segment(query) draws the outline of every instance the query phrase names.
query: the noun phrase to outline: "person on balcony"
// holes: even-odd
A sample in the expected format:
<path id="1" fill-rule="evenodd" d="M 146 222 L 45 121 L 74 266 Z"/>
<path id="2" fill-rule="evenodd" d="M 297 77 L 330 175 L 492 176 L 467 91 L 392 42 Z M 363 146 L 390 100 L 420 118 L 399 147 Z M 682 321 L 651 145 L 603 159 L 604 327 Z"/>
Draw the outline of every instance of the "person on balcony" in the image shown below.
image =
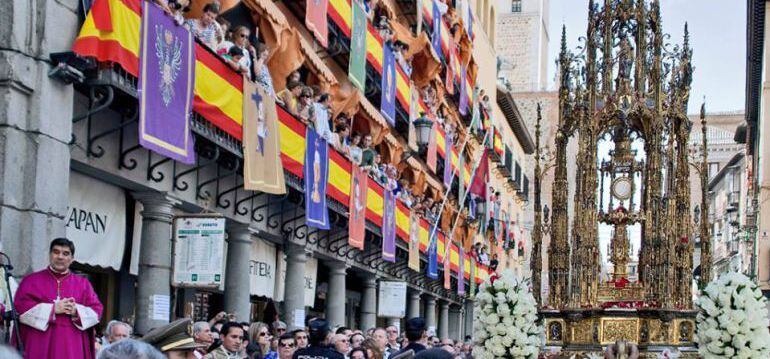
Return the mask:
<path id="1" fill-rule="evenodd" d="M 226 54 L 222 55 L 222 59 L 235 71 L 241 73 L 248 73 L 248 68 L 247 68 L 241 64 L 241 59 L 245 56 L 244 52 L 240 47 L 236 46 L 232 46 Z"/>
<path id="2" fill-rule="evenodd" d="M 245 74 L 252 80 L 253 68 L 253 59 L 257 59 L 257 52 L 253 45 L 249 41 L 249 37 L 251 36 L 251 32 L 246 26 L 238 26 L 233 31 L 233 45 L 241 48 L 245 54 L 239 63 L 249 71 Z"/>
<path id="3" fill-rule="evenodd" d="M 266 64 L 267 59 L 269 55 L 269 49 L 267 45 L 263 43 L 258 43 L 256 50 L 256 56 L 253 69 L 255 82 L 261 86 L 269 94 L 275 98 L 275 90 L 274 90 L 272 77 Z"/>
<path id="4" fill-rule="evenodd" d="M 315 127 L 315 108 L 313 98 L 313 93 L 311 89 L 307 86 L 303 86 L 299 96 L 297 108 L 297 115 L 301 122 L 303 122 L 307 126 L 311 126 Z"/>
<path id="5" fill-rule="evenodd" d="M 317 102 L 313 103 L 314 109 L 314 114 L 311 119 L 314 123 L 315 130 L 319 136 L 330 142 L 332 141 L 332 134 L 329 123 L 329 118 L 331 114 L 331 96 L 327 93 L 321 93 L 318 97 Z"/>
<path id="6" fill-rule="evenodd" d="M 178 25 L 182 25 L 185 21 L 183 14 L 190 10 L 190 0 L 154 0 L 154 2 L 160 6 L 167 14 L 173 17 L 175 21 Z"/>
<path id="7" fill-rule="evenodd" d="M 363 148 L 362 155 L 361 166 L 365 168 L 370 168 L 374 164 L 374 160 L 376 152 L 372 147 L 372 136 L 368 133 L 363 140 Z"/>
<path id="8" fill-rule="evenodd" d="M 404 56 L 404 52 L 408 50 L 408 45 L 401 41 L 397 40 L 393 46 L 394 56 L 396 61 L 406 73 L 407 77 L 411 76 L 412 69 L 411 65 Z"/>
<path id="9" fill-rule="evenodd" d="M 340 124 L 336 129 L 337 131 L 331 134 L 331 140 L 328 142 L 340 152 L 342 153 L 347 157 L 349 157 L 350 149 L 350 141 L 349 137 L 350 131 L 348 124 Z"/>
<path id="10" fill-rule="evenodd" d="M 349 155 L 349 159 L 356 165 L 361 165 L 362 162 L 363 150 L 360 146 L 361 146 L 361 137 L 360 133 L 354 133 L 350 140 Z"/>
<path id="11" fill-rule="evenodd" d="M 212 2 L 204 6 L 201 16 L 197 19 L 188 19 L 185 23 L 185 25 L 193 34 L 197 38 L 212 50 L 216 51 L 218 47 L 217 38 L 223 38 L 224 35 L 220 26 L 215 20 L 219 14 L 220 10 L 219 2 Z"/>
<path id="12" fill-rule="evenodd" d="M 281 91 L 277 95 L 277 100 L 285 106 L 288 112 L 297 117 L 299 113 L 299 97 L 301 94 L 303 86 L 300 82 L 296 81 L 288 82 L 287 87 Z"/>

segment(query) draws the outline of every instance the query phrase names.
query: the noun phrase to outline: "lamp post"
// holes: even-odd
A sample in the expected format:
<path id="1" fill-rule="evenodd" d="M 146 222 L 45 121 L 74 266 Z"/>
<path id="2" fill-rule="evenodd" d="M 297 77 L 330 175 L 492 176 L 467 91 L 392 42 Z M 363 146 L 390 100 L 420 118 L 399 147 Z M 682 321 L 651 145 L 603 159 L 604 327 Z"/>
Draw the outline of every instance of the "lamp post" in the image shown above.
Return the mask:
<path id="1" fill-rule="evenodd" d="M 424 112 L 422 112 L 419 118 L 414 121 L 414 124 L 416 132 L 416 140 L 420 153 L 425 153 L 429 144 L 433 122 L 426 118 Z"/>

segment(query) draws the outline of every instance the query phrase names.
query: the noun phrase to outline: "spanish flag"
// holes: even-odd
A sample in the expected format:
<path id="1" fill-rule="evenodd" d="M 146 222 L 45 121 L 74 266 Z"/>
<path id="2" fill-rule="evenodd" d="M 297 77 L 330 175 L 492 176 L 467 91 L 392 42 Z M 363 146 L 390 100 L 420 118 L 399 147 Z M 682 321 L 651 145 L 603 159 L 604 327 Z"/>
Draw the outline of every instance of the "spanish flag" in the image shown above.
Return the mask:
<path id="1" fill-rule="evenodd" d="M 139 71 L 139 53 L 141 14 L 141 0 L 95 0 L 92 7 L 87 16 L 79 34 L 73 46 L 73 51 L 81 56 L 92 57 L 101 62 L 109 62 L 117 64 L 133 76 L 138 77 Z"/>

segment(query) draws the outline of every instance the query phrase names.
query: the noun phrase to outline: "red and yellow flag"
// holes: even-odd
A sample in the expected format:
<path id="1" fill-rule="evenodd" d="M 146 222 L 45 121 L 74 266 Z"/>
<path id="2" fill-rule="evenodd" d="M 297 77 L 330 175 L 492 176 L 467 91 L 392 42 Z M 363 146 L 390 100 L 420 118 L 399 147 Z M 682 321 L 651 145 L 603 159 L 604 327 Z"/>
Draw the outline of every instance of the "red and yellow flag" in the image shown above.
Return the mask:
<path id="1" fill-rule="evenodd" d="M 142 0 L 95 0 L 81 28 L 80 32 L 73 45 L 73 51 L 81 56 L 92 57 L 101 62 L 109 62 L 117 64 L 133 76 L 138 77 L 139 71 L 139 53 Z"/>

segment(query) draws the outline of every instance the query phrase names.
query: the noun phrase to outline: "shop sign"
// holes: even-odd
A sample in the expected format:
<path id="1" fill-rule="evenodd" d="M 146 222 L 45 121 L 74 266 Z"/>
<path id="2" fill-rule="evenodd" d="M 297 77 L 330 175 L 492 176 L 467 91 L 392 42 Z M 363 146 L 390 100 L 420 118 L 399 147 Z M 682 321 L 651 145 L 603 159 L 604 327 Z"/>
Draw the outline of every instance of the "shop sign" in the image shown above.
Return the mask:
<path id="1" fill-rule="evenodd" d="M 250 294 L 257 296 L 264 296 L 272 299 L 274 296 L 276 269 L 276 249 L 274 245 L 260 239 L 256 239 L 252 241 L 249 265 Z"/>
<path id="2" fill-rule="evenodd" d="M 406 282 L 396 281 L 379 281 L 378 306 L 378 316 L 382 317 L 403 318 L 406 314 L 406 299 L 407 287 Z"/>
<path id="3" fill-rule="evenodd" d="M 124 191 L 120 188 L 75 172 L 71 172 L 69 186 L 69 204 L 66 217 L 66 236 L 75 243 L 75 260 L 80 263 L 107 268 L 120 269 L 123 257 L 126 237 L 126 201 Z"/>
<path id="4" fill-rule="evenodd" d="M 317 259 L 312 257 L 307 259 L 305 266 L 304 286 L 305 290 L 305 306 L 309 307 L 313 307 L 315 302 L 316 296 L 317 272 L 318 263 Z M 281 303 L 284 299 L 286 274 L 286 263 L 283 252 L 279 250 L 278 259 L 278 267 L 279 279 L 276 283 L 275 288 L 275 300 Z"/>
<path id="5" fill-rule="evenodd" d="M 174 264 L 172 277 L 174 286 L 193 287 L 219 288 L 224 280 L 225 224 L 225 218 L 218 215 L 192 215 L 174 217 Z"/>

